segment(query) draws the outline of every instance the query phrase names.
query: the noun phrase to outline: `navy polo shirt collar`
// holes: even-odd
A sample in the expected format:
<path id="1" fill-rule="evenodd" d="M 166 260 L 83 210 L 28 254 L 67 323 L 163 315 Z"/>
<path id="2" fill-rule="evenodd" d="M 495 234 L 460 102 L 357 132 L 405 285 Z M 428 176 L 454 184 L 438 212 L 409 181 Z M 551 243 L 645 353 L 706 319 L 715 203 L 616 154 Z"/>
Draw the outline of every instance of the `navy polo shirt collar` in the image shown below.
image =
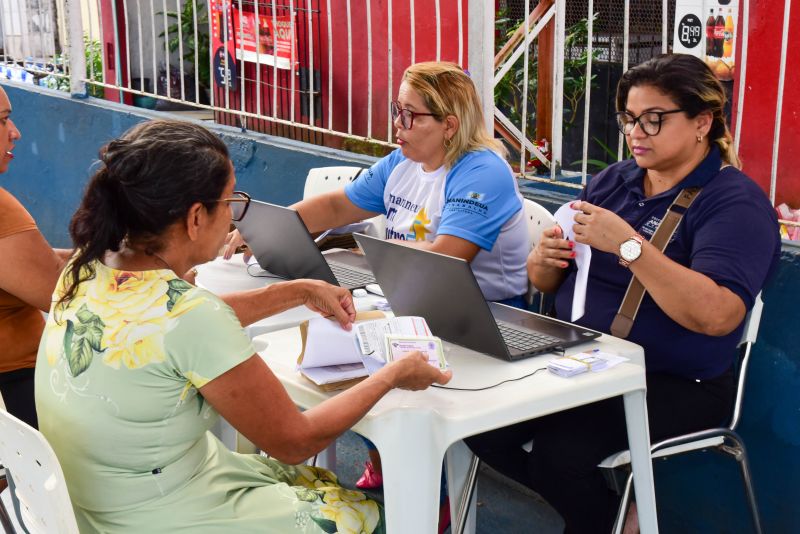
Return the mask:
<path id="1" fill-rule="evenodd" d="M 671 189 L 655 197 L 670 195 L 674 196 L 678 191 L 688 187 L 703 187 L 713 178 L 717 175 L 722 164 L 722 160 L 719 148 L 714 142 L 707 155 L 696 168 L 692 171 L 679 183 Z M 643 180 L 646 170 L 634 164 L 630 170 L 624 173 L 623 178 L 624 185 L 631 191 L 636 193 L 642 197 L 644 196 L 643 184 Z"/>

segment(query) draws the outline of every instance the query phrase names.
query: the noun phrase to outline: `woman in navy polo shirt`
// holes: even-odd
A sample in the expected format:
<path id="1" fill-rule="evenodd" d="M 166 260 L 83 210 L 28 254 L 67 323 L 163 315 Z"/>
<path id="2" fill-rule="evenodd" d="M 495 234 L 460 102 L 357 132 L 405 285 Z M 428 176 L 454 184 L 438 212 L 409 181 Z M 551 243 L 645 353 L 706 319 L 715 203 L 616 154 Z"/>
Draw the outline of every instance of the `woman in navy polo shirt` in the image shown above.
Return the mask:
<path id="1" fill-rule="evenodd" d="M 613 165 L 594 177 L 574 204 L 576 241 L 592 246 L 585 315 L 577 323 L 607 333 L 634 274 L 647 290 L 628 339 L 645 347 L 650 427 L 652 441 L 719 425 L 730 413 L 735 387 L 732 367 L 745 316 L 779 256 L 780 244 L 776 214 L 762 190 L 742 172 L 724 116 L 725 92 L 705 63 L 690 55 L 662 55 L 627 71 L 620 81 L 617 94 L 617 120 L 633 158 Z M 492 466 L 540 493 L 564 516 L 567 532 L 607 532 L 612 524 L 619 500 L 607 487 L 596 465 L 611 453 L 628 447 L 621 399 L 613 399 L 477 436 L 468 441 L 473 450 Z M 528 259 L 528 274 L 539 291 L 556 294 L 557 316 L 570 317 L 576 277 L 574 243 L 563 239 L 559 227 L 547 229 Z M 664 253 L 648 242 L 673 200 L 685 187 L 703 188 L 685 214 Z M 535 446 L 529 454 L 520 447 L 533 437 Z"/>

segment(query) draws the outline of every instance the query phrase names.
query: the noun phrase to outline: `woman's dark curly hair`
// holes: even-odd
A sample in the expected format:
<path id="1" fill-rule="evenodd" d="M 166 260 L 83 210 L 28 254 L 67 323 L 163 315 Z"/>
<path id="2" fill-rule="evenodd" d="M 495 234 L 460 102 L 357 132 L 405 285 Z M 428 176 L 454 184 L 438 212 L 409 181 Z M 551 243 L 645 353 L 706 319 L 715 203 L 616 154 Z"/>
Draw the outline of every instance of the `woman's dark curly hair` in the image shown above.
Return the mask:
<path id="1" fill-rule="evenodd" d="M 727 98 L 723 88 L 705 62 L 694 56 L 683 54 L 662 54 L 630 69 L 622 75 L 617 88 L 616 105 L 618 111 L 625 111 L 629 90 L 635 86 L 652 86 L 668 96 L 692 119 L 706 110 L 712 114 L 712 124 L 708 134 L 708 140 L 718 145 L 723 160 L 734 167 L 741 168 L 741 163 L 733 145 L 733 140 L 725 119 L 724 108 Z"/>
<path id="2" fill-rule="evenodd" d="M 80 206 L 71 220 L 70 231 L 76 253 L 65 274 L 65 290 L 58 300 L 61 306 L 72 299 L 80 283 L 95 276 L 91 262 L 102 258 L 107 251 L 118 251 L 123 241 L 141 243 L 154 253 L 160 250 L 160 237 L 169 226 L 185 217 L 193 204 L 200 202 L 212 213 L 219 206 L 217 201 L 226 185 L 231 171 L 227 147 L 218 136 L 198 125 L 174 120 L 158 120 L 141 123 L 99 150 L 100 166 L 90 180 Z"/>

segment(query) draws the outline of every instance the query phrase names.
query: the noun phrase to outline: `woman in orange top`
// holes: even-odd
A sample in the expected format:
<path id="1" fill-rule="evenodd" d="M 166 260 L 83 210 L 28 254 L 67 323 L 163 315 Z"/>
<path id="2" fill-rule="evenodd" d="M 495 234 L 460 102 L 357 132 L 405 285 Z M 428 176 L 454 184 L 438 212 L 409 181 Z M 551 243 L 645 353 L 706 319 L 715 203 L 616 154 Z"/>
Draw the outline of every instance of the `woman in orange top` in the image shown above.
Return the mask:
<path id="1" fill-rule="evenodd" d="M 34 400 L 34 369 L 40 338 L 45 324 L 41 311 L 48 311 L 51 303 L 51 296 L 64 261 L 70 251 L 52 249 L 37 228 L 35 221 L 14 196 L 0 186 L 0 286 L 0 393 L 9 412 L 35 427 L 37 422 Z M 11 119 L 11 105 L 5 91 L 0 87 L 0 174 L 6 173 L 14 157 L 13 150 L 21 135 Z"/>

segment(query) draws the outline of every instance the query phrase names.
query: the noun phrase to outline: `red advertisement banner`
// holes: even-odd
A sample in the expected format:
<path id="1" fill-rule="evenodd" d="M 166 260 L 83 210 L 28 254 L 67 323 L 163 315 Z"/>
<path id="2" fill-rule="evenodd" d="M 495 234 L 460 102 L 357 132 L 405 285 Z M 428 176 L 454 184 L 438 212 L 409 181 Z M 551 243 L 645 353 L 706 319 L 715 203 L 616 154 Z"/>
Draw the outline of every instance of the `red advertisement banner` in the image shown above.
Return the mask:
<path id="1" fill-rule="evenodd" d="M 256 20 L 255 13 L 233 9 L 233 26 L 236 38 L 236 58 L 241 60 L 269 65 L 282 69 L 291 69 L 295 63 L 296 38 L 291 15 L 282 15 L 260 14 Z"/>

